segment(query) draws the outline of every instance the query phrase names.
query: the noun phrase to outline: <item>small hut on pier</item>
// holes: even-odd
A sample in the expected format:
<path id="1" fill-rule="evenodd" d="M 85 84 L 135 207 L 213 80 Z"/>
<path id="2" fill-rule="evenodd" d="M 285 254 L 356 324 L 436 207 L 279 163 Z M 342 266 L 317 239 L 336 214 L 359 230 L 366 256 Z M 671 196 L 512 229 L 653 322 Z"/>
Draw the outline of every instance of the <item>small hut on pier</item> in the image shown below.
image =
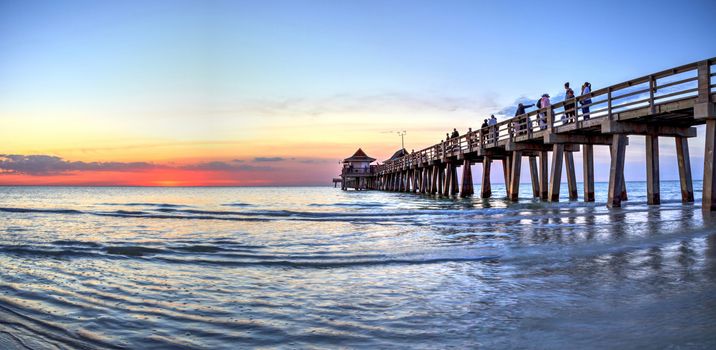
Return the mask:
<path id="1" fill-rule="evenodd" d="M 366 189 L 369 187 L 369 181 L 372 180 L 372 176 L 374 172 L 374 165 L 370 164 L 377 159 L 367 156 L 363 150 L 359 148 L 351 157 L 344 159 L 342 163 L 343 165 L 341 176 L 342 189 L 346 190 L 351 187 L 357 190 Z"/>

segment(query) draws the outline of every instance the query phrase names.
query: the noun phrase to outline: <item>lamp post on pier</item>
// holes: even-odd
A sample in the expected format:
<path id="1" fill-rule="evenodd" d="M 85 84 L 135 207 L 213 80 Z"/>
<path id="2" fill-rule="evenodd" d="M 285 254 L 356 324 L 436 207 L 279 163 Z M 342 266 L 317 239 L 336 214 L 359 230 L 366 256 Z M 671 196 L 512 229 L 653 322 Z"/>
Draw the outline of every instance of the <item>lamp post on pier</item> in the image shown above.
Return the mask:
<path id="1" fill-rule="evenodd" d="M 397 134 L 400 135 L 401 139 L 401 149 L 404 149 L 404 137 L 407 133 L 406 130 L 401 130 L 403 131 L 398 131 Z"/>

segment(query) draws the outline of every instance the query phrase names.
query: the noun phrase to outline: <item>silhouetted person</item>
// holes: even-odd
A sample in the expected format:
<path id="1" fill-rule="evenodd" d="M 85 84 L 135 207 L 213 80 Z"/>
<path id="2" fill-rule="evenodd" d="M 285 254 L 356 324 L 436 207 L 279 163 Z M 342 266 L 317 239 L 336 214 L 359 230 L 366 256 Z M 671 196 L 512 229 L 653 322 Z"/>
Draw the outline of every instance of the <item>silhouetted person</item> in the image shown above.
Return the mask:
<path id="1" fill-rule="evenodd" d="M 497 136 L 497 129 L 496 127 L 497 121 L 493 113 L 490 118 L 488 122 L 488 126 L 490 126 L 490 132 L 493 143 L 494 141 L 494 140 Z"/>
<path id="2" fill-rule="evenodd" d="M 551 106 L 549 94 L 544 93 L 538 102 L 538 106 L 540 109 L 544 108 L 548 108 Z M 546 113 L 540 111 L 539 116 L 540 129 L 545 130 L 547 127 Z"/>
<path id="3" fill-rule="evenodd" d="M 518 116 L 526 113 L 526 108 L 529 108 L 534 106 L 534 104 L 525 105 L 521 103 L 519 103 L 517 107 L 517 109 L 515 113 L 515 116 Z"/>
<path id="4" fill-rule="evenodd" d="M 459 133 L 456 129 L 455 127 L 451 135 L 452 138 L 456 138 L 459 137 Z"/>
<path id="5" fill-rule="evenodd" d="M 592 103 L 591 96 L 590 96 L 585 99 L 584 99 L 579 103 L 583 106 L 582 108 L 582 112 L 584 116 L 585 121 L 586 120 L 590 119 L 590 106 L 588 106 Z M 589 82 L 585 82 L 582 86 L 581 93 L 581 95 L 589 95 L 591 92 L 591 85 Z"/>
<path id="6" fill-rule="evenodd" d="M 486 119 L 485 118 L 481 126 L 481 129 L 487 128 L 488 126 L 488 120 Z"/>
<path id="7" fill-rule="evenodd" d="M 570 87 L 569 81 L 564 84 L 565 90 L 565 101 L 564 108 L 565 112 L 564 115 L 566 119 L 566 123 L 573 122 L 575 121 L 576 107 L 574 100 L 575 97 L 574 92 Z"/>

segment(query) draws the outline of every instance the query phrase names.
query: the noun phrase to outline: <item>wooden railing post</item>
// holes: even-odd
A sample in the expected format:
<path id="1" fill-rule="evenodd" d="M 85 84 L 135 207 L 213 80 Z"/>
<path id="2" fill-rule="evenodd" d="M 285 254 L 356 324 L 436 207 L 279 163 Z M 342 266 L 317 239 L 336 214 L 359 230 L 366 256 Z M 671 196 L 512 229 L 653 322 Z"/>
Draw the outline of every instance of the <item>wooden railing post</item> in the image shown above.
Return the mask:
<path id="1" fill-rule="evenodd" d="M 549 133 L 553 133 L 554 125 L 554 115 L 553 110 L 551 106 L 550 106 L 548 107 L 547 108 L 546 114 L 547 124 L 547 128 Z"/>
<path id="2" fill-rule="evenodd" d="M 649 110 L 650 114 L 655 114 L 655 109 L 654 96 L 656 88 L 656 81 L 653 75 L 649 75 Z"/>
<path id="3" fill-rule="evenodd" d="M 694 117 L 698 119 L 711 119 L 716 118 L 716 112 L 714 109 L 713 101 L 711 101 L 711 64 L 708 60 L 697 63 L 697 79 L 698 83 L 697 90 L 698 95 L 697 95 L 694 107 Z"/>
<path id="4" fill-rule="evenodd" d="M 608 87 L 607 98 L 608 107 L 607 108 L 608 115 L 607 116 L 609 120 L 613 120 L 612 111 L 612 87 Z"/>

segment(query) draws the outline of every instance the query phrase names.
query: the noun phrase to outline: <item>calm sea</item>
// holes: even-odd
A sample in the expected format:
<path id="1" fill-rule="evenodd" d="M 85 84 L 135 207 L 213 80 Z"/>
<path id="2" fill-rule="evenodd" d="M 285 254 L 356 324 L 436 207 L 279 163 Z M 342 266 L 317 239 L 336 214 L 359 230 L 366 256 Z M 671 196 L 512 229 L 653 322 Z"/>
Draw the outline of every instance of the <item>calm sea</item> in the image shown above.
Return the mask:
<path id="1" fill-rule="evenodd" d="M 597 204 L 564 201 L 552 204 L 526 199 L 514 204 L 505 200 L 502 186 L 494 186 L 495 199 L 439 199 L 420 195 L 377 192 L 345 192 L 332 188 L 106 188 L 0 187 L 0 349 L 234 349 L 251 347 L 280 348 L 573 348 L 716 348 L 716 222 L 702 215 L 697 191 L 697 204 L 681 204 L 678 182 L 662 182 L 662 206 L 646 206 L 644 183 L 629 182 L 629 200 L 622 209 L 606 210 L 605 184 L 597 184 Z M 530 186 L 522 185 L 523 198 L 530 198 Z"/>

